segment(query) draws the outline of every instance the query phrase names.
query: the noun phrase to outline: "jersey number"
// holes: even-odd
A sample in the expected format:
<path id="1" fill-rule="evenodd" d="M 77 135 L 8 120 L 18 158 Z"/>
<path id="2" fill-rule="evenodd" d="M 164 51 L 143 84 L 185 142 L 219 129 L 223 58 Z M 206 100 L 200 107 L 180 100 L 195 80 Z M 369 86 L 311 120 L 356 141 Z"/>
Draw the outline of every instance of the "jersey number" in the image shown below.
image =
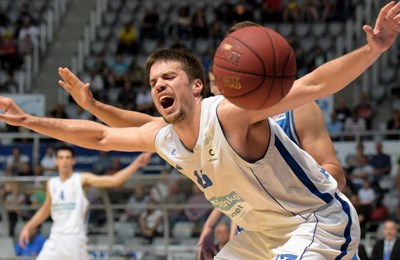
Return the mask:
<path id="1" fill-rule="evenodd" d="M 204 188 L 202 189 L 205 189 L 213 184 L 210 178 L 206 175 L 202 173 L 202 170 L 200 170 L 200 175 L 199 172 L 195 170 L 194 173 L 195 177 L 196 176 L 198 184 Z"/>

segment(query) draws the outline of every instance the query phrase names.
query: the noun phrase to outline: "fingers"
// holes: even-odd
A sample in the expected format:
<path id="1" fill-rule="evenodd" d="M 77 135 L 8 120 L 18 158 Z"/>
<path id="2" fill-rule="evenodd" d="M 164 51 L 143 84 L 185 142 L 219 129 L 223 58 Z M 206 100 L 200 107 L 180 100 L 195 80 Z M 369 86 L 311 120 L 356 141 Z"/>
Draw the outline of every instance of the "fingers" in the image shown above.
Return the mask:
<path id="1" fill-rule="evenodd" d="M 78 84 L 82 83 L 76 75 L 71 72 L 68 68 L 61 68 L 61 67 L 57 70 L 59 70 L 59 74 L 67 84 L 75 85 Z"/>
<path id="2" fill-rule="evenodd" d="M 383 14 L 387 14 L 385 16 L 386 19 L 391 19 L 395 18 L 396 15 L 397 17 L 399 10 L 400 12 L 400 2 L 398 2 L 395 6 L 394 2 L 390 2 L 384 7 L 382 9 Z"/>

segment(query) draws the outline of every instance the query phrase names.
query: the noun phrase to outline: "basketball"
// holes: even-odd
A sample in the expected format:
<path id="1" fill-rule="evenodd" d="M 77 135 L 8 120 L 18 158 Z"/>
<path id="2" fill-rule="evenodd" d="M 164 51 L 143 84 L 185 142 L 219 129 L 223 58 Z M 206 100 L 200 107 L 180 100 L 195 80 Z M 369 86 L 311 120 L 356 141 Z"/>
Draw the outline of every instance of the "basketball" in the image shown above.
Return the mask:
<path id="1" fill-rule="evenodd" d="M 215 80 L 221 94 L 234 104 L 245 109 L 256 110 L 267 108 L 277 103 L 288 93 L 294 81 L 297 72 L 295 55 L 293 50 L 287 41 L 278 33 L 268 28 L 259 26 L 251 26 L 242 28 L 228 35 L 221 43 L 216 51 L 213 62 L 213 71 L 215 75 Z"/>

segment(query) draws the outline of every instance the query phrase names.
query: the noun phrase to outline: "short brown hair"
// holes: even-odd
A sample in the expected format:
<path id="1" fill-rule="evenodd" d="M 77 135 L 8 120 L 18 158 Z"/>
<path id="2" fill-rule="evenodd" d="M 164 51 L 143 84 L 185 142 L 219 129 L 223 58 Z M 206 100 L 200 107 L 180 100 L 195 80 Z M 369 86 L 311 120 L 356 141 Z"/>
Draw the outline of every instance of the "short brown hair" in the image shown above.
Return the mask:
<path id="1" fill-rule="evenodd" d="M 230 28 L 227 32 L 226 36 L 227 36 L 232 33 L 242 28 L 254 26 L 258 27 L 262 27 L 262 25 L 256 23 L 251 21 L 244 21 L 237 23 Z"/>

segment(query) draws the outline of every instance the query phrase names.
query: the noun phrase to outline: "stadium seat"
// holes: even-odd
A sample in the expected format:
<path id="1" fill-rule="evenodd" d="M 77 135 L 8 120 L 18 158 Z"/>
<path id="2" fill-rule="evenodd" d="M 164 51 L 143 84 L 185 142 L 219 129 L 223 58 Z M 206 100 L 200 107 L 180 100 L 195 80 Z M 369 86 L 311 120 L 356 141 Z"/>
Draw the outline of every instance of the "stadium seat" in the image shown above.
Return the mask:
<path id="1" fill-rule="evenodd" d="M 192 232 L 195 225 L 194 223 L 190 222 L 179 222 L 175 224 L 173 228 L 172 233 L 173 238 L 178 238 L 180 239 L 185 238 L 189 238 L 192 236 Z"/>

